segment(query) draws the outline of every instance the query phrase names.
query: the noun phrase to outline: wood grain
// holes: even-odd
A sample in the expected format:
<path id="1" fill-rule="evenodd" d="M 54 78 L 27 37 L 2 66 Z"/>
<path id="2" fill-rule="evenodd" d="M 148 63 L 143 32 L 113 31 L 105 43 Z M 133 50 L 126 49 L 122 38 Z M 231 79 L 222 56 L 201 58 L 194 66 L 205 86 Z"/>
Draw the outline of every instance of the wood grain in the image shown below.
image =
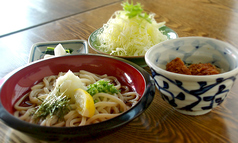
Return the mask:
<path id="1" fill-rule="evenodd" d="M 206 143 L 216 142 L 217 143 L 237 142 L 238 138 L 238 95 L 238 80 L 224 102 L 209 113 L 201 116 L 189 116 L 181 114 L 174 110 L 169 104 L 162 100 L 157 89 L 155 97 L 149 108 L 140 116 L 125 126 L 107 135 L 84 140 L 88 142 L 167 142 Z M 238 0 L 229 0 L 225 1 L 221 0 L 168 0 L 164 1 L 150 0 L 145 1 L 141 0 L 134 0 L 134 3 L 139 2 L 143 5 L 146 11 L 155 13 L 157 22 L 166 21 L 166 25 L 176 31 L 180 37 L 193 36 L 200 36 L 216 38 L 228 42 L 238 48 Z M 53 21 L 13 34 L 0 38 L 1 55 L 0 60 L 2 67 L 0 73 L 0 78 L 15 69 L 27 64 L 31 45 L 37 42 L 82 39 L 87 40 L 90 34 L 95 30 L 103 26 L 116 10 L 122 9 L 121 5 L 121 1 L 110 2 L 105 0 L 101 6 L 97 6 L 94 2 L 89 2 L 91 6 L 79 13 L 77 8 L 73 6 L 76 1 L 70 1 L 70 7 L 75 8 L 76 14 Z M 0 142 L 41 142 L 12 129 L 0 122 Z M 81 1 L 82 5 L 86 5 L 86 1 Z M 79 140 L 76 139 L 69 142 L 76 142 Z M 90 53 L 95 53 L 90 48 Z M 149 67 L 145 68 L 149 73 Z M 92 5 L 96 6 L 91 10 Z M 3 62 L 7 60 L 9 62 Z"/>
<path id="2" fill-rule="evenodd" d="M 1 20 L 0 33 L 0 37 L 2 37 L 10 34 L 28 29 L 34 27 L 38 26 L 54 21 L 74 15 L 103 6 L 113 3 L 117 2 L 119 0 L 89 0 L 91 1 L 85 0 L 66 0 L 68 1 L 62 0 L 25 0 L 21 1 L 11 0 L 7 0 L 9 1 L 0 2 L 0 14 Z"/>

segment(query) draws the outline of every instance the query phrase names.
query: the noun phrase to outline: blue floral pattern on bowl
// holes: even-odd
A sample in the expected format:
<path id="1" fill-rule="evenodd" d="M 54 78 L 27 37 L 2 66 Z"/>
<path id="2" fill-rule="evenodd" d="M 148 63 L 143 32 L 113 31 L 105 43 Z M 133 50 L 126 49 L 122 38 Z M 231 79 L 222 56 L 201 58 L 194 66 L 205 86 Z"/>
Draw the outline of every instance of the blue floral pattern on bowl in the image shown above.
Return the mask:
<path id="1" fill-rule="evenodd" d="M 222 103 L 230 90 L 230 88 L 226 86 L 226 83 L 229 82 L 233 83 L 236 79 L 237 78 L 233 76 L 225 79 L 221 78 L 217 78 L 215 82 L 209 85 L 206 81 L 197 82 L 199 88 L 195 89 L 187 89 L 187 88 L 183 86 L 183 82 L 178 80 L 172 80 L 162 75 L 157 73 L 151 68 L 152 74 L 152 76 L 155 81 L 155 83 L 160 92 L 163 99 L 164 100 L 181 112 L 191 111 L 192 112 L 198 110 L 204 110 L 204 112 L 202 111 L 200 112 L 206 113 L 210 111 L 213 107 L 218 105 Z M 185 101 L 187 96 L 190 96 L 190 98 L 194 97 L 194 99 L 190 101 L 187 102 L 187 104 L 180 106 L 178 102 Z M 212 90 L 215 91 L 215 95 L 207 94 L 206 93 Z M 157 81 L 157 77 L 161 80 L 163 80 L 163 84 L 159 84 Z M 201 105 L 198 104 L 202 102 L 205 104 Z M 171 90 L 176 90 L 176 92 L 171 92 Z M 175 89 L 170 89 L 172 87 Z"/>
<path id="2" fill-rule="evenodd" d="M 219 105 L 223 102 L 230 90 L 236 79 L 238 71 L 238 53 L 236 48 L 229 44 L 215 39 L 202 37 L 184 37 L 163 42 L 154 46 L 146 53 L 145 58 L 147 65 L 151 68 L 152 76 L 155 81 L 155 83 L 160 92 L 163 99 L 171 105 L 178 111 L 185 114 L 192 115 L 201 115 L 209 112 L 215 107 Z M 222 73 L 215 75 L 198 76 L 186 75 L 169 72 L 165 70 L 167 63 L 176 58 L 177 57 L 181 58 L 185 64 L 200 63 L 211 63 L 222 69 Z"/>

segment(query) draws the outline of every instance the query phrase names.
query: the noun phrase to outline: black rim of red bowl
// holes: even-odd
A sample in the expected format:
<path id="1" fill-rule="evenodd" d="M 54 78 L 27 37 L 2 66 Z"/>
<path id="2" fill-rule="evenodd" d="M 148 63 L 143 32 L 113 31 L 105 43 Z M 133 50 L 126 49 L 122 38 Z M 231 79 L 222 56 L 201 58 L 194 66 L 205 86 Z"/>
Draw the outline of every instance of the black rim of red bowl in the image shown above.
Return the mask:
<path id="1" fill-rule="evenodd" d="M 48 127 L 32 124 L 18 119 L 11 114 L 3 107 L 1 99 L 0 100 L 0 119 L 6 124 L 12 128 L 30 135 L 34 137 L 39 138 L 45 140 L 47 140 L 51 138 L 58 138 L 59 136 L 64 137 L 70 138 L 71 137 L 82 137 L 99 133 L 104 131 L 108 131 L 114 129 L 115 129 L 125 124 L 126 124 L 136 118 L 144 112 L 149 106 L 153 100 L 155 92 L 155 87 L 154 82 L 149 73 L 139 66 L 127 60 L 121 58 L 104 55 L 86 54 L 80 54 L 82 55 L 101 56 L 115 59 L 131 65 L 139 71 L 143 76 L 146 84 L 145 85 L 145 90 L 141 98 L 137 104 L 135 106 L 124 113 L 114 118 L 107 120 L 107 121 L 89 125 L 77 127 Z M 8 75 L 8 79 L 9 78 L 18 71 L 30 65 L 26 66 L 18 69 Z M 1 84 L 0 90 L 0 92 L 3 84 L 4 86 L 4 83 Z M 41 61 L 36 61 L 38 62 L 31 63 L 34 64 Z M 71 56 L 76 56 L 74 55 L 68 55 Z M 63 133 L 68 133 L 66 134 Z"/>

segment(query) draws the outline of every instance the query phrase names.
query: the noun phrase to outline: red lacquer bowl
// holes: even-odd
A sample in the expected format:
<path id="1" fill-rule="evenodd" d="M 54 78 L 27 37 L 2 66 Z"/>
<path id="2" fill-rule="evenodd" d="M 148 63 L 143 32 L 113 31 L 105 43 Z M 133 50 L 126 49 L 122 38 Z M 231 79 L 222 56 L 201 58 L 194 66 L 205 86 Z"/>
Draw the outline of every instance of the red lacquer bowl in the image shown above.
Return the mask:
<path id="1" fill-rule="evenodd" d="M 143 69 L 137 65 L 126 60 L 119 58 L 109 56 L 88 54 L 83 55 L 72 55 L 60 57 L 55 57 L 50 59 L 42 60 L 37 61 L 29 64 L 22 68 L 16 70 L 4 77 L 2 83 L 0 91 L 0 117 L 3 122 L 12 128 L 42 140 L 64 140 L 65 138 L 84 137 L 90 135 L 94 135 L 112 130 L 125 124 L 137 117 L 146 110 L 152 101 L 154 96 L 155 90 L 154 82 L 151 79 L 150 75 Z M 42 80 L 44 76 L 56 75 L 60 72 L 66 72 L 70 70 L 74 72 L 78 72 L 80 70 L 87 70 L 87 71 L 99 74 L 105 74 L 118 77 L 119 81 L 127 85 L 132 89 L 139 93 L 141 97 L 138 103 L 129 110 L 122 114 L 116 117 L 100 123 L 78 127 L 49 127 L 41 126 L 29 123 L 16 118 L 12 115 L 14 111 L 13 106 L 16 101 L 23 95 L 29 91 L 31 86 L 32 86 L 38 81 Z"/>

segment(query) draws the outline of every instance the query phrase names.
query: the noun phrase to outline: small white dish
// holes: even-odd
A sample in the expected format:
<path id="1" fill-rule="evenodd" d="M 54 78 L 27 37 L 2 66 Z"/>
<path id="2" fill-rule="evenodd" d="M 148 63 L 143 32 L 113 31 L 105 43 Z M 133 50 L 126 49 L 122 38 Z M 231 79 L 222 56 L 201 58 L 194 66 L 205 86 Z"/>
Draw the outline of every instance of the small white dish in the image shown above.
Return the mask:
<path id="1" fill-rule="evenodd" d="M 67 40 L 63 41 L 56 41 L 44 42 L 36 43 L 32 45 L 30 53 L 28 63 L 29 61 L 29 63 L 37 60 L 42 59 L 44 58 L 45 52 L 48 46 L 49 47 L 55 47 L 59 44 L 60 44 L 66 49 L 71 49 L 74 51 L 70 54 L 75 55 L 84 53 L 88 53 L 88 46 L 87 41 L 83 40 Z"/>

